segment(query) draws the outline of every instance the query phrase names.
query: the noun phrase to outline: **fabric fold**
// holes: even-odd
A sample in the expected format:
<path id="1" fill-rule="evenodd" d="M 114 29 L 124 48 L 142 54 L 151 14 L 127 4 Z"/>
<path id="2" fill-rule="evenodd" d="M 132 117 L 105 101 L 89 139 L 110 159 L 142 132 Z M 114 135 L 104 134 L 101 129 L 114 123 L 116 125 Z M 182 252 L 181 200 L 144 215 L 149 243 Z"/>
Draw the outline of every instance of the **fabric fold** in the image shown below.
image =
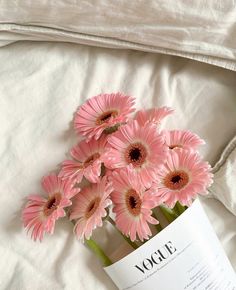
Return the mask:
<path id="1" fill-rule="evenodd" d="M 78 3 L 72 0 L 46 1 L 35 2 L 23 0 L 10 1 L 5 0 L 1 2 L 0 19 L 0 46 L 10 41 L 26 40 L 43 41 L 53 41 L 70 42 L 110 48 L 125 48 L 180 56 L 223 67 L 232 70 L 236 70 L 236 44 L 233 40 L 236 36 L 236 24 L 235 20 L 236 8 L 233 1 L 229 0 L 211 1 L 206 2 L 205 0 L 195 1 L 174 0 L 170 1 L 145 1 L 101 0 L 95 2 L 91 0 L 83 1 Z"/>
<path id="2" fill-rule="evenodd" d="M 236 216 L 236 189 L 235 185 L 236 175 L 236 135 L 230 142 L 225 149 L 222 154 L 219 160 L 215 165 L 213 169 L 214 176 L 215 176 L 213 185 L 211 186 L 210 191 L 212 195 L 222 202 L 226 207 L 229 210 Z"/>

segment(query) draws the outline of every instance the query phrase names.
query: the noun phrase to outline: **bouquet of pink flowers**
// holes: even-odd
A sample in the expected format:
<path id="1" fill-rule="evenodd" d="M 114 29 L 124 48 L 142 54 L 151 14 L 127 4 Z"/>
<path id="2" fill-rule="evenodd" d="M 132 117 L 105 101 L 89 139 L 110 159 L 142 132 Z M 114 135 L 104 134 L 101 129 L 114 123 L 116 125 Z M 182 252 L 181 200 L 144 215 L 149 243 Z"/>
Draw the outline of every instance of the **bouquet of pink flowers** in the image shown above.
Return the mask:
<path id="1" fill-rule="evenodd" d="M 162 130 L 161 126 L 164 118 L 173 113 L 172 108 L 166 107 L 138 111 L 133 117 L 135 99 L 120 93 L 102 94 L 90 99 L 77 110 L 74 120 L 74 127 L 77 133 L 85 138 L 73 147 L 70 152 L 72 158 L 64 161 L 59 174 L 51 174 L 42 178 L 42 186 L 47 195 L 30 195 L 23 213 L 24 226 L 32 231 L 32 239 L 42 241 L 45 232 L 52 234 L 54 230 L 56 220 L 66 215 L 65 208 L 69 207 L 68 214 L 69 218 L 75 222 L 74 233 L 82 241 L 91 239 L 92 234 L 95 229 L 102 226 L 105 219 L 111 220 L 108 209 L 112 208 L 115 215 L 114 225 L 127 237 L 132 241 L 138 240 L 143 241 L 148 239 L 152 234 L 148 224 L 159 224 L 158 220 L 153 216 L 153 209 L 160 206 L 165 215 L 171 218 L 175 217 L 192 203 L 197 194 L 207 194 L 207 188 L 212 182 L 211 166 L 203 160 L 196 149 L 205 142 L 195 134 L 189 131 L 179 130 Z M 88 186 L 80 188 L 80 184 L 83 178 L 90 182 Z"/>
<path id="2" fill-rule="evenodd" d="M 139 110 L 135 113 L 134 104 L 136 99 L 119 93 L 101 94 L 90 99 L 78 108 L 74 120 L 74 128 L 78 135 L 84 137 L 70 151 L 71 158 L 63 162 L 58 174 L 52 173 L 42 178 L 42 187 L 46 194 L 44 196 L 36 194 L 29 196 L 27 204 L 23 211 L 23 222 L 25 227 L 32 232 L 31 238 L 42 241 L 45 233 L 53 233 L 56 221 L 66 215 L 74 224 L 74 232 L 78 239 L 86 243 L 101 260 L 104 266 L 110 266 L 112 262 L 102 249 L 92 238 L 93 233 L 97 227 L 102 227 L 105 221 L 109 221 L 135 250 L 152 236 L 162 231 L 163 227 L 159 222 L 156 215 L 156 209 L 160 210 L 169 223 L 173 221 L 189 207 L 198 194 L 205 195 L 212 182 L 211 166 L 204 161 L 198 151 L 198 147 L 205 142 L 195 134 L 185 130 L 163 130 L 162 125 L 163 120 L 174 112 L 171 108 L 165 107 Z"/>

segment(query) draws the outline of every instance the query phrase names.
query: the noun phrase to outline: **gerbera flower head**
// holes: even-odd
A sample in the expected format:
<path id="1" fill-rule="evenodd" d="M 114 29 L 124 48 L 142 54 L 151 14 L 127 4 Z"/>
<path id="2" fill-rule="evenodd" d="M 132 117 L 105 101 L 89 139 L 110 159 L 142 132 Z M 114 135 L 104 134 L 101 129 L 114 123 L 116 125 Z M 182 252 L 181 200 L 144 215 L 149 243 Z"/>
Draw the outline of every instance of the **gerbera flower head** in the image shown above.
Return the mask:
<path id="1" fill-rule="evenodd" d="M 163 201 L 170 207 L 173 207 L 178 200 L 182 205 L 189 206 L 197 194 L 207 194 L 207 189 L 212 183 L 212 179 L 211 168 L 209 164 L 201 159 L 199 155 L 195 152 L 181 149 L 171 150 L 168 156 L 167 161 L 165 165 L 158 173 L 158 179 L 160 180 L 158 184 L 158 194 Z"/>
<path id="2" fill-rule="evenodd" d="M 42 179 L 42 186 L 48 196 L 44 197 L 39 195 L 30 195 L 28 198 L 28 202 L 25 207 L 22 214 L 23 222 L 25 228 L 32 231 L 31 237 L 35 240 L 39 239 L 41 242 L 45 233 L 46 232 L 52 234 L 54 230 L 55 225 L 55 221 L 61 217 L 65 217 L 65 212 L 64 208 L 71 205 L 70 199 L 78 193 L 80 189 L 78 188 L 73 188 L 73 183 L 68 180 L 63 180 L 54 174 L 46 176 Z"/>
<path id="3" fill-rule="evenodd" d="M 144 184 L 151 184 L 152 180 L 156 178 L 156 173 L 163 165 L 165 161 L 167 152 L 167 147 L 164 142 L 163 136 L 158 133 L 154 125 L 149 123 L 141 127 L 137 121 L 132 121 L 123 126 L 116 132 L 109 136 L 108 141 L 110 145 L 104 157 L 104 162 L 107 167 L 112 169 L 119 168 L 124 168 L 130 165 L 132 166 L 134 171 L 138 172 L 141 180 Z"/>
<path id="4" fill-rule="evenodd" d="M 179 130 L 175 130 L 167 131 L 169 130 L 164 130 L 163 133 L 165 137 L 166 143 L 169 148 L 169 149 L 180 148 L 186 149 L 189 150 L 197 150 L 197 148 L 201 145 L 205 144 L 204 140 L 201 139 L 198 135 L 191 132 L 192 131 Z"/>
<path id="5" fill-rule="evenodd" d="M 106 209 L 111 203 L 109 196 L 113 189 L 111 183 L 112 182 L 108 182 L 106 177 L 103 177 L 100 183 L 95 184 L 91 184 L 90 186 L 83 188 L 79 194 L 73 199 L 73 204 L 71 209 L 70 220 L 77 220 L 75 226 L 74 230 L 76 235 L 83 242 L 84 238 L 88 239 L 92 236 L 92 231 L 97 227 L 101 227 L 103 223 L 102 219 L 107 215 Z"/>
<path id="6" fill-rule="evenodd" d="M 174 111 L 174 110 L 168 107 L 164 106 L 165 107 L 158 108 L 154 108 L 147 110 L 142 110 L 138 111 L 135 117 L 135 120 L 137 120 L 140 126 L 144 126 L 145 124 L 150 122 L 155 124 L 159 129 L 161 125 L 161 123 L 165 117 L 173 113 Z"/>
<path id="7" fill-rule="evenodd" d="M 88 142 L 83 140 L 77 145 L 73 147 L 70 153 L 74 160 L 65 160 L 62 164 L 62 168 L 59 174 L 60 177 L 65 178 L 69 178 L 73 180 L 78 183 L 82 180 L 83 176 L 88 180 L 93 183 L 95 183 L 99 181 L 101 173 L 101 168 L 103 160 L 103 155 L 107 142 L 105 137 L 102 137 L 98 140 L 92 139 Z"/>
<path id="8" fill-rule="evenodd" d="M 156 194 L 156 190 L 151 188 L 147 190 L 143 184 L 136 173 L 126 168 L 127 169 L 122 169 L 113 173 L 113 179 L 112 179 L 114 190 L 111 195 L 111 198 L 114 205 L 113 211 L 115 214 L 115 220 L 117 228 L 121 231 L 124 235 L 129 236 L 132 241 L 136 240 L 137 237 L 142 241 L 149 238 L 152 234 L 148 224 L 157 224 L 159 223 L 156 219 L 152 217 L 152 208 L 156 207 L 159 203 L 159 199 Z"/>
<path id="9" fill-rule="evenodd" d="M 120 93 L 114 93 L 110 94 L 101 94 L 90 99 L 78 109 L 75 117 L 74 124 L 76 131 L 80 134 L 87 137 L 89 140 L 93 137 L 97 140 L 101 135 L 104 131 L 108 131 L 113 128 L 118 126 L 123 123 L 127 121 L 129 116 L 134 110 L 133 106 L 134 104 L 134 98 L 124 95 Z"/>

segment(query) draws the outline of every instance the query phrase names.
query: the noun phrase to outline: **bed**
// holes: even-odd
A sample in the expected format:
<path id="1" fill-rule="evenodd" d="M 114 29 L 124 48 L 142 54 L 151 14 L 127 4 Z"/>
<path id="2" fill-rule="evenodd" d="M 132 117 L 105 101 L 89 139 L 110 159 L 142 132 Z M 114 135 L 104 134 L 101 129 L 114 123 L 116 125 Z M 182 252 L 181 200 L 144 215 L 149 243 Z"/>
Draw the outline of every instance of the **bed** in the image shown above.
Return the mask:
<path id="1" fill-rule="evenodd" d="M 151 1 L 146 4 L 142 1 L 128 5 L 123 1 L 104 1 L 100 1 L 100 8 L 91 1 L 83 1 L 80 5 L 73 1 L 43 1 L 39 3 L 28 1 L 0 1 L 0 141 L 1 202 L 0 219 L 0 289 L 48 289 L 115 290 L 116 288 L 86 247 L 78 242 L 72 232 L 72 223 L 63 219 L 57 223 L 55 235 L 46 237 L 43 243 L 33 243 L 22 228 L 21 210 L 29 193 L 41 192 L 40 179 L 46 173 L 57 170 L 60 163 L 77 140 L 72 125 L 73 115 L 80 104 L 90 97 L 100 93 L 121 91 L 137 98 L 137 108 L 166 105 L 175 108 L 175 116 L 166 122 L 167 128 L 187 128 L 199 134 L 208 143 L 201 149 L 204 156 L 214 167 L 224 149 L 236 133 L 236 57 L 235 42 L 236 26 L 233 16 L 236 11 L 232 1 L 218 1 L 214 4 L 203 1 L 176 1 L 168 4 L 163 1 Z M 208 197 L 200 199 L 217 234 L 235 270 L 236 266 L 236 216 L 216 196 L 213 189 Z M 99 230 L 96 235 L 110 255 L 119 247 L 121 240 L 117 239 L 114 243 L 109 243 L 110 231 L 108 226 L 104 235 Z"/>

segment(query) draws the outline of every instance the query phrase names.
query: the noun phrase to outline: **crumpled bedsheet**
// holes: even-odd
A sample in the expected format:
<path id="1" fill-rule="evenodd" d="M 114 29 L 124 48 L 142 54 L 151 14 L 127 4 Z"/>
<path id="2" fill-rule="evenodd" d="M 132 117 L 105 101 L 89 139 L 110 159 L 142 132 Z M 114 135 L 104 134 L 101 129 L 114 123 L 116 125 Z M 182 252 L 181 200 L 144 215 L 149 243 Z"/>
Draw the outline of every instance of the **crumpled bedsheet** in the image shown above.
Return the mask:
<path id="1" fill-rule="evenodd" d="M 0 46 L 17 40 L 31 40 L 71 42 L 97 46 L 124 49 L 132 49 L 181 56 L 224 67 L 236 71 L 236 24 L 235 20 L 236 10 L 235 0 L 219 0 L 215 1 L 197 0 L 179 0 L 159 1 L 153 0 L 149 1 L 143 0 L 136 1 L 112 0 L 87 0 L 83 1 L 65 0 L 50 1 L 46 0 L 37 1 L 19 0 L 0 0 Z"/>
<path id="2" fill-rule="evenodd" d="M 211 194 L 222 202 L 228 210 L 232 212 L 236 217 L 236 190 L 235 186 L 236 172 L 236 135 L 229 143 L 223 152 L 219 160 L 215 165 L 213 169 L 214 177 L 214 182 L 209 190 Z"/>
<path id="3" fill-rule="evenodd" d="M 202 154 L 213 166 L 223 149 L 236 132 L 236 91 L 235 72 L 182 58 L 128 50 L 116 50 L 62 43 L 38 42 L 19 42 L 0 48 L 0 169 L 1 175 L 0 190 L 1 194 L 0 213 L 0 289 L 13 290 L 56 290 L 62 289 L 75 290 L 116 290 L 115 286 L 106 275 L 95 257 L 73 236 L 71 223 L 65 219 L 58 221 L 54 235 L 46 237 L 42 243 L 34 243 L 22 228 L 21 211 L 28 194 L 41 192 L 40 180 L 43 175 L 58 169 L 58 166 L 77 139 L 72 126 L 73 115 L 79 105 L 90 97 L 99 93 L 120 91 L 137 97 L 137 108 L 166 105 L 173 107 L 176 112 L 174 117 L 170 117 L 165 125 L 169 128 L 187 128 L 199 134 L 208 144 L 202 148 Z M 217 200 L 210 197 L 202 199 L 204 207 L 236 271 L 236 218 Z M 107 225 L 104 232 L 98 231 L 96 237 L 110 254 L 118 248 L 121 242 L 118 236 L 110 242 L 112 232 Z"/>

